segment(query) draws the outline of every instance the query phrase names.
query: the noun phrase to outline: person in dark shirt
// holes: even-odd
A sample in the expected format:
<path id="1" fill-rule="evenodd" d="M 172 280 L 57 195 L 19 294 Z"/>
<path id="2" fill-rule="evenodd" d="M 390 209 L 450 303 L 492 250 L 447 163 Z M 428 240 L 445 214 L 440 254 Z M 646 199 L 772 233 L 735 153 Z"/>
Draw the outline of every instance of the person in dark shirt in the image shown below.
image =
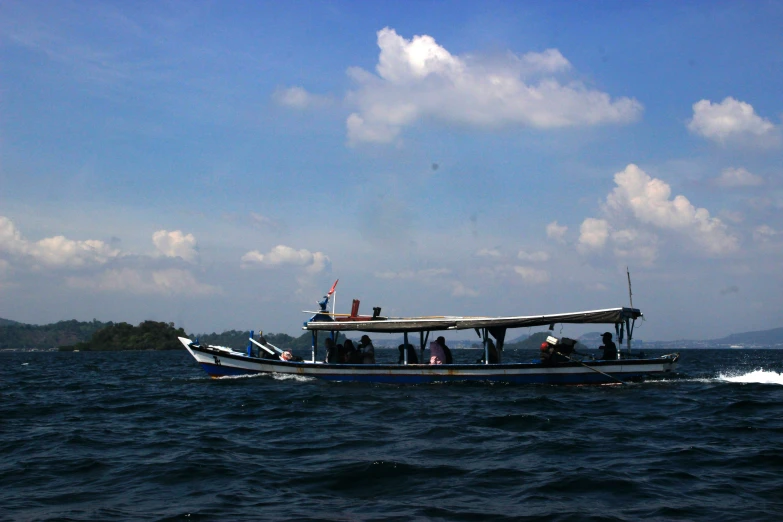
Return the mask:
<path id="1" fill-rule="evenodd" d="M 612 334 L 606 331 L 602 336 L 603 345 L 598 348 L 603 351 L 601 359 L 608 360 L 616 360 L 618 353 L 616 344 L 612 340 Z"/>
<path id="2" fill-rule="evenodd" d="M 409 344 L 402 344 L 398 346 L 399 353 L 398 364 L 403 364 L 405 360 L 405 355 L 404 351 L 407 346 L 407 358 L 408 364 L 418 364 L 418 357 L 415 350 L 413 346 Z"/>
<path id="3" fill-rule="evenodd" d="M 337 348 L 334 341 L 331 337 L 327 337 L 325 341 L 326 354 L 324 362 L 328 364 L 334 364 L 339 362 L 337 358 L 338 352 Z"/>
<path id="4" fill-rule="evenodd" d="M 361 357 L 358 351 L 354 346 L 353 342 L 349 339 L 344 340 L 344 356 L 342 362 L 346 363 L 351 364 L 361 363 Z"/>
<path id="5" fill-rule="evenodd" d="M 489 354 L 489 364 L 497 364 L 499 361 L 497 349 L 494 343 L 491 339 L 487 339 L 487 350 Z M 485 363 L 485 357 L 483 353 L 482 356 L 478 361 L 477 359 L 477 364 L 481 364 Z"/>

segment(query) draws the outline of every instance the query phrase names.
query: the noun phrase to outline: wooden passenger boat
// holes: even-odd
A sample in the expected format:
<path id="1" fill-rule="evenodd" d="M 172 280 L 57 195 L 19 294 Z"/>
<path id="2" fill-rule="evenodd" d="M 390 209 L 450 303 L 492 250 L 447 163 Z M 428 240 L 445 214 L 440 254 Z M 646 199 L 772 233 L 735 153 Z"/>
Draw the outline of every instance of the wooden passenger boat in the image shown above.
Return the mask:
<path id="1" fill-rule="evenodd" d="M 529 316 L 489 317 L 470 317 L 452 316 L 396 318 L 382 317 L 377 307 L 373 316 L 358 316 L 358 301 L 354 301 L 353 313 L 341 315 L 327 312 L 327 306 L 333 288 L 319 304 L 321 308 L 304 324 L 303 329 L 313 332 L 310 360 L 293 360 L 290 353 L 268 343 L 256 341 L 251 333 L 247 351 L 202 344 L 183 337 L 179 339 L 188 351 L 210 376 L 216 377 L 272 373 L 304 376 L 327 380 L 397 384 L 472 381 L 543 384 L 599 384 L 620 383 L 675 371 L 680 354 L 670 354 L 657 357 L 645 357 L 631 352 L 631 340 L 635 323 L 643 315 L 639 309 L 623 307 L 579 312 Z M 422 363 L 430 333 L 474 329 L 483 341 L 486 363 L 468 364 L 407 364 L 407 349 L 402 364 L 351 364 L 325 363 L 318 355 L 318 334 L 333 337 L 337 332 L 388 333 L 402 333 L 406 344 L 418 344 Z M 548 337 L 549 350 L 559 356 L 548 361 L 512 362 L 503 361 L 503 345 L 508 329 L 547 326 L 553 329 L 556 324 L 600 324 L 613 325 L 621 345 L 625 336 L 627 347 L 618 351 L 617 358 L 609 360 L 581 360 L 566 349 L 569 339 Z M 497 348 L 498 362 L 490 362 L 489 349 L 492 338 Z"/>

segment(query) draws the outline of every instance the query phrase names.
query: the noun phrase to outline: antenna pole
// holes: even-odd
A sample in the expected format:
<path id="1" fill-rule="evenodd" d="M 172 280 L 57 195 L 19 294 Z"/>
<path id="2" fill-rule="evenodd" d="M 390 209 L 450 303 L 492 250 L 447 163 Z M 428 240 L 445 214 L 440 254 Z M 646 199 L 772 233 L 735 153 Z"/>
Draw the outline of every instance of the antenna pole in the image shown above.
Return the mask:
<path id="1" fill-rule="evenodd" d="M 630 321 L 626 317 L 626 321 L 627 337 L 626 335 L 627 342 L 627 346 L 629 357 L 631 353 L 631 341 L 633 328 Z M 630 307 L 633 308 L 632 295 L 632 290 L 630 274 L 628 266 L 626 268 L 627 274 L 629 295 Z M 634 323 L 635 325 L 635 318 Z"/>

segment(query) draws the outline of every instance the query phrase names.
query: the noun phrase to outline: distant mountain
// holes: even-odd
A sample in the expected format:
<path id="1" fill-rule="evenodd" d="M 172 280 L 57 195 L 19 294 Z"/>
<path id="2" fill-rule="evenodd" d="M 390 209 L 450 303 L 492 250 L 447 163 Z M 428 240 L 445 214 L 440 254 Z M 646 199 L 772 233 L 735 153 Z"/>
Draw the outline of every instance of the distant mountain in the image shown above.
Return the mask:
<path id="1" fill-rule="evenodd" d="M 95 320 L 91 322 L 82 322 L 74 320 L 64 321 L 46 325 L 30 325 L 7 320 L 0 324 L 0 349 L 52 349 L 67 344 L 71 344 L 86 341 L 97 331 L 112 323 L 106 323 Z"/>
<path id="2" fill-rule="evenodd" d="M 0 326 L 9 326 L 23 324 L 12 320 L 0 318 Z"/>
<path id="3" fill-rule="evenodd" d="M 769 329 L 771 330 L 755 331 L 732 334 L 723 338 L 713 340 L 713 343 L 733 345 L 760 345 L 771 346 L 783 344 L 783 328 Z"/>
<path id="4" fill-rule="evenodd" d="M 538 349 L 541 345 L 552 332 L 547 331 L 542 332 L 536 332 L 524 338 L 518 338 L 509 343 L 504 343 L 504 350 L 515 349 Z"/>
<path id="5" fill-rule="evenodd" d="M 515 349 L 522 350 L 539 349 L 542 343 L 553 333 L 549 331 L 535 332 L 527 338 L 520 341 L 518 339 L 511 343 L 505 344 L 504 349 Z M 586 345 L 582 342 L 582 338 L 579 338 L 575 348 L 576 350 L 584 353 L 588 348 L 593 346 Z M 554 336 L 559 338 L 563 336 L 558 335 Z"/>

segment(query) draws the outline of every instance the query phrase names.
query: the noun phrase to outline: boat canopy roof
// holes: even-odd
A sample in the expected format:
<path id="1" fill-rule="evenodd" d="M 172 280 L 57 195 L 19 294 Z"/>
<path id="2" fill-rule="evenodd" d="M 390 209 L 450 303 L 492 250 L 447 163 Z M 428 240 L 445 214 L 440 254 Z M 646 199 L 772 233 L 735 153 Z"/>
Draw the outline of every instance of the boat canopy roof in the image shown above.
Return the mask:
<path id="1" fill-rule="evenodd" d="M 320 314 L 304 324 L 303 330 L 352 331 L 387 333 L 418 332 L 491 328 L 516 328 L 541 326 L 559 323 L 578 324 L 614 324 L 636 319 L 642 316 L 640 309 L 623 307 L 618 308 L 558 314 L 506 317 L 484 317 L 438 316 L 402 318 L 378 318 L 373 320 L 355 321 L 357 320 L 343 321 L 337 315 L 334 320 L 323 321 L 323 317 L 330 317 L 325 314 Z"/>

